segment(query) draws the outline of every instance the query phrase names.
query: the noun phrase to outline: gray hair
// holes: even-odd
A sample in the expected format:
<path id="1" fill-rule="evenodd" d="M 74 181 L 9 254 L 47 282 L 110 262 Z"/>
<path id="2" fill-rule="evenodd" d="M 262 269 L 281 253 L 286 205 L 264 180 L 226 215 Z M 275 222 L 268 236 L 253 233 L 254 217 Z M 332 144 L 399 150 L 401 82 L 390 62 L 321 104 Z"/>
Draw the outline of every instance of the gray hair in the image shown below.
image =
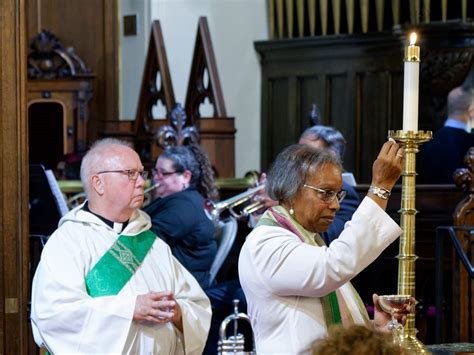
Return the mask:
<path id="1" fill-rule="evenodd" d="M 332 153 L 326 150 L 321 150 L 302 144 L 296 144 L 288 147 L 279 153 L 268 173 L 266 184 L 266 189 L 268 194 L 271 199 L 279 201 L 291 201 L 296 195 L 298 191 L 305 183 L 310 170 L 314 171 L 318 168 L 326 164 L 331 164 L 337 166 L 342 172 L 342 166 L 340 160 Z"/>
<path id="2" fill-rule="evenodd" d="M 87 197 L 89 199 L 89 194 L 91 190 L 91 184 L 90 177 L 97 172 L 96 170 L 100 167 L 104 166 L 104 163 L 107 159 L 105 155 L 109 152 L 110 148 L 114 146 L 120 146 L 127 147 L 133 149 L 132 145 L 128 142 L 124 141 L 114 138 L 104 138 L 94 142 L 93 144 L 82 160 L 80 171 L 80 175 L 82 184 Z"/>
<path id="3" fill-rule="evenodd" d="M 341 132 L 332 127 L 328 126 L 320 125 L 316 125 L 311 127 L 310 127 L 303 132 L 300 138 L 307 139 L 312 141 L 321 140 L 326 144 L 328 148 L 335 152 L 342 163 L 344 157 L 345 151 L 346 141 L 343 136 Z"/>

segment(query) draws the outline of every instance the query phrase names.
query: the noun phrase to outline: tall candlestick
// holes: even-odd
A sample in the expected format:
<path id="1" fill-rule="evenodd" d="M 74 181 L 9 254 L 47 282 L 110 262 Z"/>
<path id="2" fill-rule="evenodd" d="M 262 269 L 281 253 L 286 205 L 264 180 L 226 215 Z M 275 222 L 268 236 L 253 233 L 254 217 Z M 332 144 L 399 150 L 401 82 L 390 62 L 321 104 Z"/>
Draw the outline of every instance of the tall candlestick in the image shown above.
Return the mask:
<path id="1" fill-rule="evenodd" d="M 410 45 L 405 48 L 404 69 L 404 84 L 403 107 L 403 131 L 418 131 L 418 114 L 419 80 L 420 46 L 415 46 L 416 38 L 416 33 L 412 33 L 410 37 Z"/>

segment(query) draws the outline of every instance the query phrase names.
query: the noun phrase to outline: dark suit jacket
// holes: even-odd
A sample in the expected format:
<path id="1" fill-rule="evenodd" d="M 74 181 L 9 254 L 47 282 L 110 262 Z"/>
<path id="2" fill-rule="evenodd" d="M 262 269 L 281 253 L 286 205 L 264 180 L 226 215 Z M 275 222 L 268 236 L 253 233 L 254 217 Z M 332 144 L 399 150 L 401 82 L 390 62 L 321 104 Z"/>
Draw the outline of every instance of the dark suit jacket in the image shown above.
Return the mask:
<path id="1" fill-rule="evenodd" d="M 215 229 L 214 225 L 204 212 L 204 199 L 195 189 L 189 188 L 185 190 L 154 201 L 143 210 L 149 214 L 152 220 L 152 225 L 151 230 L 154 232 L 170 246 L 172 253 L 176 258 L 196 279 L 204 290 L 209 286 L 209 270 L 217 252 L 217 244 L 215 238 Z"/>
<path id="2" fill-rule="evenodd" d="M 421 150 L 419 158 L 417 182 L 429 184 L 454 184 L 452 176 L 454 171 L 458 168 L 465 167 L 464 158 L 469 148 L 474 145 L 474 135 L 469 133 L 462 129 L 444 126 L 435 133 L 432 140 L 421 146 Z"/>
<path id="3" fill-rule="evenodd" d="M 340 210 L 337 212 L 334 220 L 330 226 L 327 232 L 321 233 L 322 238 L 323 238 L 328 246 L 331 241 L 337 238 L 344 228 L 344 224 L 351 219 L 354 212 L 357 208 L 360 202 L 359 196 L 355 189 L 350 185 L 344 182 L 342 189 L 347 191 L 347 194 L 343 201 L 340 204 Z"/>

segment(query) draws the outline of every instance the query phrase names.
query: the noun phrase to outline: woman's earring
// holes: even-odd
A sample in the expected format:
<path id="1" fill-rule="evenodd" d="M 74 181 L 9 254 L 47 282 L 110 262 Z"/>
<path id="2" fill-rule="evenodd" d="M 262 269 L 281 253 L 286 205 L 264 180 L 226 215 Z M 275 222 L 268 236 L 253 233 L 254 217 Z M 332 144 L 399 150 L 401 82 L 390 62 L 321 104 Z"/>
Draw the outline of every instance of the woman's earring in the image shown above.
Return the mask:
<path id="1" fill-rule="evenodd" d="M 291 206 L 289 211 L 290 215 L 294 215 L 294 211 L 293 206 Z"/>

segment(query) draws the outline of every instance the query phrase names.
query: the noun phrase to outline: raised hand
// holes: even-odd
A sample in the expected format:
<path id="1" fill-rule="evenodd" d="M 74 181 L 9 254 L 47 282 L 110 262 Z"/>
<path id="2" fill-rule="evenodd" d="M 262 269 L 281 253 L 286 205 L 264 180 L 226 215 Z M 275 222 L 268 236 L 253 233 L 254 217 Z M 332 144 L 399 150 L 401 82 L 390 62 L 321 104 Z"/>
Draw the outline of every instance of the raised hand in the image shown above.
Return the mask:
<path id="1" fill-rule="evenodd" d="M 403 170 L 404 158 L 404 150 L 394 140 L 390 140 L 385 142 L 380 151 L 376 160 L 374 161 L 372 171 L 372 181 L 371 185 L 384 188 L 390 191 L 398 180 Z"/>

